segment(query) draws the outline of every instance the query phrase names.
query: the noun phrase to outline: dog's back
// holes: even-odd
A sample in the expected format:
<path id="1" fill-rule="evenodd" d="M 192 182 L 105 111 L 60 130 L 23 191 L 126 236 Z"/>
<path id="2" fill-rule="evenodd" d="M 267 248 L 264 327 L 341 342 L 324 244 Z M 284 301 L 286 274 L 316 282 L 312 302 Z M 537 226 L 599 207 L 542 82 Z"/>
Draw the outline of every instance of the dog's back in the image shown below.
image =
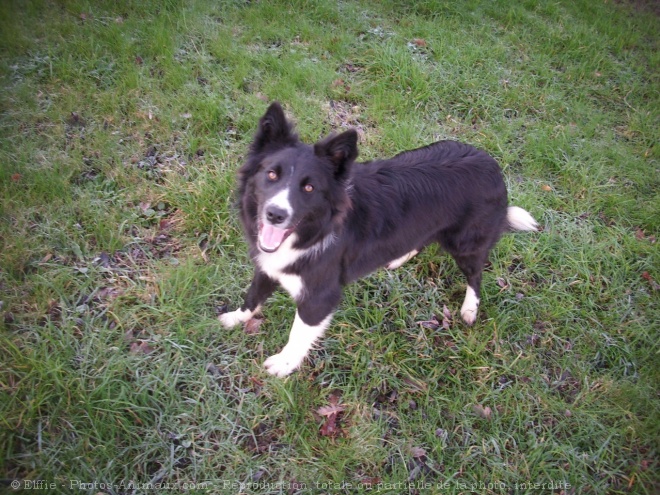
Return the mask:
<path id="1" fill-rule="evenodd" d="M 346 222 L 345 239 L 349 256 L 347 280 L 354 280 L 394 259 L 401 257 L 414 248 L 418 250 L 433 242 L 439 242 L 451 254 L 467 254 L 477 249 L 490 249 L 507 227 L 507 193 L 498 164 L 490 155 L 474 147 L 454 141 L 441 141 L 419 149 L 404 152 L 390 159 L 354 165 L 350 193 L 352 206 Z"/>

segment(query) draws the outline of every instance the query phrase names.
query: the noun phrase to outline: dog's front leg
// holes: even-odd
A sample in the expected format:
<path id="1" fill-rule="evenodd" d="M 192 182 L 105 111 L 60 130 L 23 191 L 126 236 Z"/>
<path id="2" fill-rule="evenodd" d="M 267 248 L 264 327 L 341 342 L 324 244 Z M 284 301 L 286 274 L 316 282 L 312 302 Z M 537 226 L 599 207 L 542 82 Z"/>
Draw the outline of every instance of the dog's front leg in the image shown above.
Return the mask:
<path id="1" fill-rule="evenodd" d="M 277 282 L 272 279 L 258 269 L 256 269 L 254 275 L 253 280 L 246 295 L 244 303 L 241 308 L 234 311 L 221 314 L 218 318 L 225 328 L 231 328 L 241 323 L 245 323 L 249 320 L 259 311 L 261 306 L 265 301 L 274 291 L 277 286 Z"/>
<path id="2" fill-rule="evenodd" d="M 288 342 L 281 352 L 270 357 L 265 361 L 264 366 L 270 374 L 280 377 L 285 377 L 298 368 L 302 363 L 313 345 L 323 334 L 331 322 L 332 314 L 328 314 L 322 321 L 314 325 L 306 324 L 301 317 L 299 311 L 297 311 L 291 330 Z"/>
<path id="3" fill-rule="evenodd" d="M 341 289 L 338 285 L 333 288 L 325 287 L 319 291 L 311 289 L 304 295 L 302 299 L 297 301 L 298 306 L 287 344 L 280 353 L 272 356 L 265 361 L 264 365 L 269 373 L 279 377 L 283 377 L 288 375 L 300 366 L 314 344 L 324 333 L 330 324 L 333 313 L 341 298 Z"/>

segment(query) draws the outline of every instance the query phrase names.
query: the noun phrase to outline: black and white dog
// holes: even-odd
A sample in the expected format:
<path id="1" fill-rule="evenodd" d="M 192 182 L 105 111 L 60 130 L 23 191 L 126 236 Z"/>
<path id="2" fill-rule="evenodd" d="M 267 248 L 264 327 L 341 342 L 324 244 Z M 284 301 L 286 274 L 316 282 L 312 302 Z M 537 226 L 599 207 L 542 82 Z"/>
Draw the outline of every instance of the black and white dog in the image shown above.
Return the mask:
<path id="1" fill-rule="evenodd" d="M 353 130 L 330 136 L 311 146 L 300 142 L 279 103 L 271 104 L 261 119 L 247 158 L 238 175 L 240 216 L 255 266 L 254 277 L 241 309 L 219 315 L 225 328 L 249 321 L 278 286 L 282 286 L 296 301 L 297 310 L 287 345 L 264 362 L 269 373 L 283 378 L 299 367 L 314 343 L 324 333 L 340 300 L 343 286 L 381 267 L 397 268 L 427 245 L 436 242 L 452 255 L 469 282 L 461 311 L 462 318 L 469 326 L 476 321 L 483 267 L 490 251 L 504 232 L 511 230 L 537 230 L 537 223 L 526 210 L 507 206 L 507 193 L 498 162 L 485 152 L 460 142 L 442 141 L 380 161 L 356 163 L 358 134 Z"/>

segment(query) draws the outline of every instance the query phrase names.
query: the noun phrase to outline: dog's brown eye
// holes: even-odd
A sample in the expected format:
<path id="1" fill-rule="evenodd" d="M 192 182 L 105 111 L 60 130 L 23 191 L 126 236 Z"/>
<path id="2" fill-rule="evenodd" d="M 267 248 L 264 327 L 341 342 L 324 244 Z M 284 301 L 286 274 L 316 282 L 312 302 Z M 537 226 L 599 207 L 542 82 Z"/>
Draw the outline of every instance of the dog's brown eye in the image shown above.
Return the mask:
<path id="1" fill-rule="evenodd" d="M 305 184 L 303 187 L 304 192 L 310 193 L 314 190 L 314 186 L 310 184 Z"/>
<path id="2" fill-rule="evenodd" d="M 267 174 L 268 179 L 272 181 L 276 181 L 278 178 L 278 174 L 274 170 L 270 170 Z"/>

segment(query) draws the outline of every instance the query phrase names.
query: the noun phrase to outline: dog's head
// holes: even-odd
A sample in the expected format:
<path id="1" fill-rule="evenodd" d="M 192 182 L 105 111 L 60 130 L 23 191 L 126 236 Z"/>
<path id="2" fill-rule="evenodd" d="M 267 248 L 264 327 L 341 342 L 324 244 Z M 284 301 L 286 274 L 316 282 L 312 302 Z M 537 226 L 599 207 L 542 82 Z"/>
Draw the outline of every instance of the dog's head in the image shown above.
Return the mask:
<path id="1" fill-rule="evenodd" d="M 241 218 L 251 241 L 256 241 L 256 247 L 264 252 L 275 252 L 294 233 L 293 247 L 299 249 L 310 247 L 332 233 L 333 229 L 341 222 L 350 204 L 347 189 L 351 166 L 357 156 L 357 133 L 353 130 L 330 136 L 310 146 L 300 142 L 278 102 L 270 105 L 260 122 L 246 161 L 239 171 L 239 186 Z"/>

